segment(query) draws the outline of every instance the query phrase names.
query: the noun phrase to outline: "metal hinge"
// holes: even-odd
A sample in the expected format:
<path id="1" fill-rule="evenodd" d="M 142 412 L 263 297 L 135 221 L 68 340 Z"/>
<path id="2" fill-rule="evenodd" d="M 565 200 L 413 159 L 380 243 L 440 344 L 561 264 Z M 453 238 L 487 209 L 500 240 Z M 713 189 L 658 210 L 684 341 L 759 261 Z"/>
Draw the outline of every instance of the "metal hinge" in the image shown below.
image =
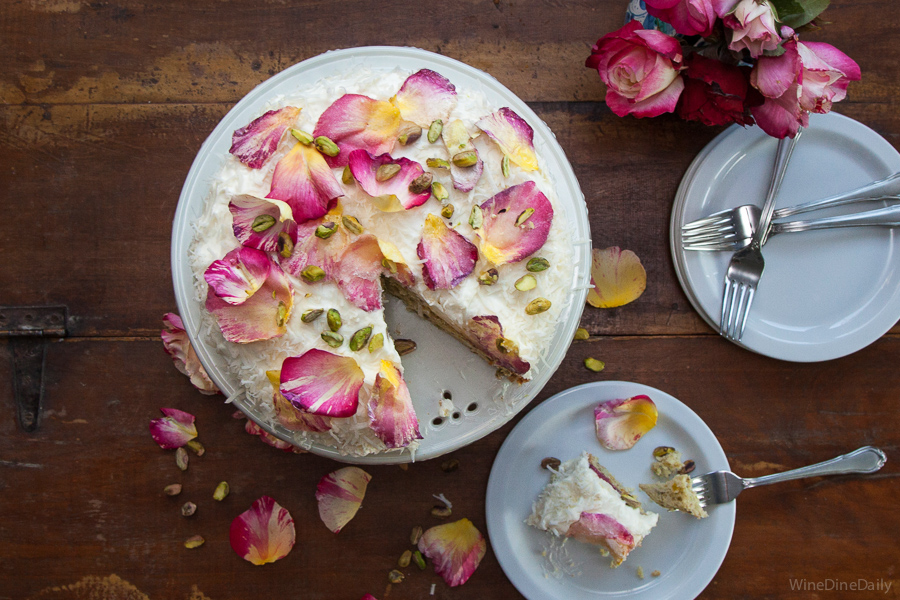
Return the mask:
<path id="1" fill-rule="evenodd" d="M 37 429 L 40 419 L 43 391 L 43 374 L 47 342 L 52 338 L 59 338 L 67 336 L 67 308 L 63 306 L 48 306 L 46 307 L 0 307 L 0 338 L 8 338 L 14 365 L 14 394 L 18 422 L 25 432 L 32 432 Z"/>

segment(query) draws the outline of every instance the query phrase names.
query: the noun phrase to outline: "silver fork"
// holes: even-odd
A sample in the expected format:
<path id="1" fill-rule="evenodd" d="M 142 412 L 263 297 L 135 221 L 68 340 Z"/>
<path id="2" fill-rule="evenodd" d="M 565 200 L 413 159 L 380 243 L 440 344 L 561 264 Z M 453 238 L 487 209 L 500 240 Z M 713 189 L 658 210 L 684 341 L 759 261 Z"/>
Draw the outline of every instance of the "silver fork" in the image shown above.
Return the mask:
<path id="1" fill-rule="evenodd" d="M 769 237 L 782 233 L 793 233 L 816 230 L 871 226 L 892 227 L 900 227 L 900 204 L 887 207 L 843 215 L 810 220 L 800 220 L 770 223 Z M 709 234 L 700 241 L 682 244 L 683 249 L 690 251 L 710 251 L 737 250 L 750 245 L 751 236 L 726 235 L 717 237 Z M 746 215 L 738 216 L 743 221 L 738 229 L 755 231 L 759 215 L 759 209 L 754 206 L 747 205 Z"/>
<path id="2" fill-rule="evenodd" d="M 761 249 L 767 238 L 776 198 L 785 174 L 786 168 L 794 148 L 802 133 L 802 127 L 793 138 L 783 138 L 779 140 L 776 153 L 772 177 L 756 231 L 753 234 L 749 245 L 737 251 L 732 257 L 725 274 L 722 307 L 720 318 L 720 334 L 734 341 L 740 341 L 744 331 L 748 314 L 753 301 L 758 284 L 763 272 L 765 264 Z"/>
<path id="3" fill-rule="evenodd" d="M 824 462 L 784 472 L 753 478 L 742 478 L 729 471 L 718 471 L 692 478 L 692 489 L 698 496 L 701 506 L 705 507 L 711 504 L 722 504 L 734 500 L 744 489 L 801 478 L 829 475 L 856 473 L 872 473 L 877 471 L 886 463 L 886 454 L 881 450 L 871 446 L 866 446 L 849 453 Z"/>
<path id="4" fill-rule="evenodd" d="M 752 222 L 755 228 L 759 215 L 759 209 L 754 205 L 743 205 L 730 209 L 722 210 L 686 224 L 682 226 L 682 243 L 687 244 L 695 244 L 707 240 L 711 237 L 716 239 L 731 238 L 737 240 L 751 237 L 753 231 L 748 231 L 747 223 Z M 887 177 L 852 190 L 829 197 L 775 210 L 771 219 L 776 220 L 799 214 L 826 208 L 879 200 L 900 200 L 900 171 Z M 755 213 L 755 218 L 750 213 Z"/>

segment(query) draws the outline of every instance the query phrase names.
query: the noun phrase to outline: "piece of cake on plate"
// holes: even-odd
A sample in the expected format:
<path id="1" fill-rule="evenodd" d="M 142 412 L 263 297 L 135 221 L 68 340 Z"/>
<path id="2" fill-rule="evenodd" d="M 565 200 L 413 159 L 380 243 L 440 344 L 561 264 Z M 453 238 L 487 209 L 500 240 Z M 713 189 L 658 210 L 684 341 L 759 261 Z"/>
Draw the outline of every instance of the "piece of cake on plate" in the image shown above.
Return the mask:
<path id="1" fill-rule="evenodd" d="M 708 514 L 701 505 L 698 497 L 692 488 L 691 478 L 686 474 L 680 474 L 667 481 L 649 484 L 640 484 L 639 487 L 658 505 L 671 511 L 679 511 L 687 513 L 699 518 L 706 518 Z"/>
<path id="2" fill-rule="evenodd" d="M 586 452 L 580 456 L 563 463 L 551 475 L 550 481 L 541 492 L 533 505 L 531 514 L 526 520 L 527 524 L 560 536 L 572 537 L 579 541 L 595 545 L 609 552 L 612 559 L 611 565 L 615 567 L 622 563 L 631 551 L 638 547 L 657 523 L 658 515 L 642 508 L 640 502 L 601 465 L 595 457 Z"/>
<path id="3" fill-rule="evenodd" d="M 531 380 L 548 351 L 574 284 L 574 240 L 549 177 L 535 148 L 532 127 L 509 107 L 491 105 L 481 91 L 460 89 L 436 71 L 374 70 L 361 66 L 353 72 L 329 77 L 268 101 L 252 120 L 234 132 L 233 141 L 196 226 L 190 257 L 197 301 L 204 305 L 200 337 L 218 353 L 259 414 L 291 431 L 294 445 L 324 444 L 350 456 L 407 449 L 412 455 L 423 435 L 414 407 L 440 398 L 411 398 L 400 354 L 384 317 L 383 294 L 385 290 L 468 346 L 513 383 Z M 441 352 L 419 346 L 418 352 Z"/>

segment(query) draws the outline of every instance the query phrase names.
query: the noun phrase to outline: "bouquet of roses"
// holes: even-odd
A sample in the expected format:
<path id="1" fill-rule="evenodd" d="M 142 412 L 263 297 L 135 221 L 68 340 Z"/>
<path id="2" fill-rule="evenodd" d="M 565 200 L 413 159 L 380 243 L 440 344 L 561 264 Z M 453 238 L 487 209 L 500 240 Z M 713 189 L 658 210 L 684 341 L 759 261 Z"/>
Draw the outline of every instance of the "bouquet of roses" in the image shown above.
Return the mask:
<path id="1" fill-rule="evenodd" d="M 738 123 L 744 126 L 756 123 L 771 137 L 793 137 L 801 126 L 807 126 L 809 112 L 828 113 L 833 103 L 844 99 L 849 82 L 861 79 L 860 67 L 839 49 L 822 42 L 800 42 L 798 32 L 817 27 L 818 17 L 828 4 L 828 0 L 644 0 L 648 14 L 674 29 L 674 37 L 656 29 L 644 29 L 636 19 L 599 39 L 585 65 L 596 69 L 607 88 L 606 103 L 618 116 L 652 117 L 673 111 L 683 119 L 714 125 Z"/>

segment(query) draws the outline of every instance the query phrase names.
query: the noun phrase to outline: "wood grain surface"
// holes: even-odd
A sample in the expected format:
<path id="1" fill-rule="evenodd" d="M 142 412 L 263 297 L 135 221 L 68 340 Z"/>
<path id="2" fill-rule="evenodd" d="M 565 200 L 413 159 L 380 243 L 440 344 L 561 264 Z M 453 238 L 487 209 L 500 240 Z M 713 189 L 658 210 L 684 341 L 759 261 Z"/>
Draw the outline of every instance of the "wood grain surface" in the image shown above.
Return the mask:
<path id="1" fill-rule="evenodd" d="M 234 0 L 155 1 L 5 0 L 0 5 L 0 156 L 0 306 L 66 305 L 68 337 L 47 342 L 44 406 L 37 432 L 25 434 L 15 421 L 11 340 L 0 340 L 0 599 L 247 599 L 261 596 L 309 600 L 407 599 L 520 599 L 490 549 L 475 575 L 462 587 L 450 588 L 431 570 L 406 569 L 404 582 L 390 586 L 387 577 L 415 525 L 434 526 L 432 493 L 444 493 L 485 535 L 484 492 L 495 453 L 523 413 L 501 429 L 449 456 L 461 461 L 457 472 L 444 473 L 440 459 L 399 466 L 366 467 L 374 477 L 358 517 L 339 536 L 332 535 L 319 521 L 314 496 L 317 480 L 340 465 L 318 456 L 283 453 L 246 434 L 220 396 L 202 396 L 175 370 L 159 339 L 162 314 L 176 310 L 169 261 L 171 227 L 181 186 L 199 147 L 224 114 L 253 87 L 284 68 L 328 50 L 365 45 L 415 46 L 461 60 L 490 73 L 526 101 L 553 130 L 574 167 L 588 203 L 594 247 L 620 246 L 637 252 L 648 272 L 648 289 L 635 303 L 613 310 L 586 309 L 581 322 L 592 338 L 574 343 L 561 367 L 531 406 L 571 386 L 597 380 L 630 380 L 666 390 L 696 411 L 717 435 L 735 471 L 747 477 L 802 466 L 873 443 L 886 451 L 889 463 L 876 475 L 798 481 L 746 492 L 740 499 L 729 555 L 701 598 L 898 598 L 900 586 L 900 477 L 900 329 L 847 358 L 816 364 L 789 363 L 758 356 L 720 339 L 694 312 L 677 281 L 668 248 L 668 223 L 675 190 L 694 156 L 721 131 L 667 117 L 648 120 L 615 117 L 606 106 L 598 75 L 582 66 L 593 42 L 622 24 L 625 0 L 461 0 L 457 2 Z M 828 26 L 803 38 L 831 42 L 859 62 L 864 76 L 834 110 L 868 125 L 900 149 L 900 4 L 835 0 L 826 13 Z M 297 524 L 298 543 L 285 560 L 257 568 L 235 556 L 227 541 L 230 521 L 264 493 L 290 510 Z M 146 426 L 164 405 L 194 413 L 207 452 L 182 473 L 151 439 Z M 891 583 L 888 592 L 795 591 L 790 581 Z M 586 356 L 606 361 L 605 371 L 593 374 L 581 365 Z M 211 497 L 220 480 L 228 480 L 232 493 L 221 503 Z M 181 543 L 195 533 L 207 539 L 204 547 L 187 551 Z M 198 514 L 184 519 L 178 509 L 188 499 L 198 504 Z M 180 497 L 166 497 L 162 488 L 177 481 L 185 487 Z"/>

